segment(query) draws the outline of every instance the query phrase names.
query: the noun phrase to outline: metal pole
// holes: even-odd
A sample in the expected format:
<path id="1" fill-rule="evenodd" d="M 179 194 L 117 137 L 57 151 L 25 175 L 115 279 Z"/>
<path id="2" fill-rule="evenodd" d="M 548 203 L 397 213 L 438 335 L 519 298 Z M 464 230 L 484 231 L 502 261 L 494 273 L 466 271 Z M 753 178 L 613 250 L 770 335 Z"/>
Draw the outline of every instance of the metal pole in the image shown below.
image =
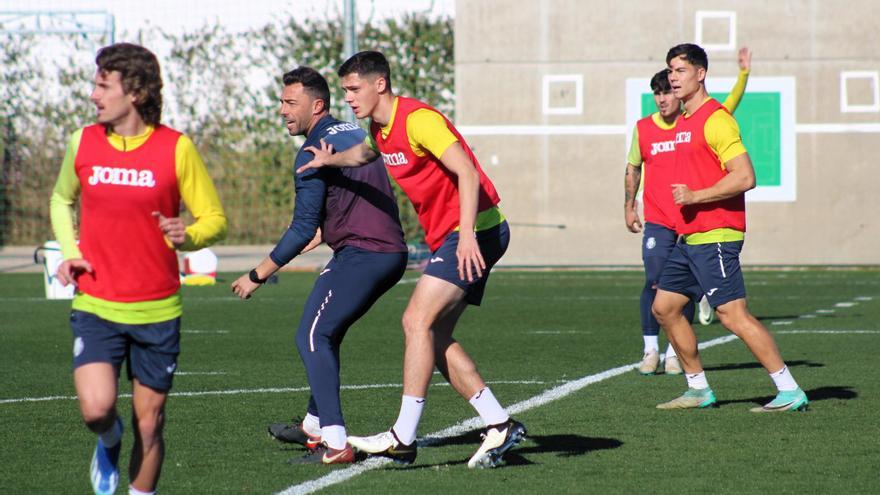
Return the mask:
<path id="1" fill-rule="evenodd" d="M 107 15 L 107 26 L 106 28 L 109 33 L 110 45 L 115 44 L 115 15 Z"/>
<path id="2" fill-rule="evenodd" d="M 344 0 L 344 38 L 343 55 L 346 60 L 357 52 L 358 48 L 356 17 L 356 0 Z M 356 122 L 356 118 L 350 107 L 346 107 L 346 119 L 352 122 Z"/>
<path id="3" fill-rule="evenodd" d="M 344 36 L 344 55 L 346 59 L 354 55 L 357 51 L 358 40 L 357 40 L 356 17 L 356 0 L 345 0 L 344 7 L 344 27 L 345 31 Z"/>

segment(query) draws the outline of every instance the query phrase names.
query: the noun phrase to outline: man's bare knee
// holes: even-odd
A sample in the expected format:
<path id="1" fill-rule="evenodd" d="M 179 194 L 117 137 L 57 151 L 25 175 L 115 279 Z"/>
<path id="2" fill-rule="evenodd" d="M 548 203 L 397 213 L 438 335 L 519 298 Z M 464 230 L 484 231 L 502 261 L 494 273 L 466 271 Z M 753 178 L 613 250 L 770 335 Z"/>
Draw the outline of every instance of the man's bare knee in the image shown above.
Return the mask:
<path id="1" fill-rule="evenodd" d="M 115 417 L 113 406 L 108 407 L 97 404 L 81 404 L 81 414 L 84 422 L 91 431 L 98 433 L 102 433 L 111 427 Z"/>
<path id="2" fill-rule="evenodd" d="M 748 327 L 751 322 L 752 318 L 744 304 L 740 304 L 736 301 L 719 306 L 716 310 L 719 321 L 725 328 L 737 334 L 743 329 Z"/>
<path id="3" fill-rule="evenodd" d="M 737 326 L 736 319 L 729 312 L 717 311 L 716 313 L 718 317 L 720 323 L 726 328 L 734 332 Z"/>
<path id="4" fill-rule="evenodd" d="M 657 321 L 661 323 L 661 326 L 663 326 L 663 322 L 666 321 L 673 316 L 674 312 L 671 307 L 665 305 L 663 306 L 658 306 L 655 301 L 651 308 L 652 313 Z"/>
<path id="5" fill-rule="evenodd" d="M 158 441 L 161 437 L 163 425 L 163 421 L 161 415 L 152 415 L 148 414 L 138 418 L 136 423 L 137 433 L 141 440 L 146 445 L 151 445 Z"/>
<path id="6" fill-rule="evenodd" d="M 401 322 L 404 333 L 407 338 L 414 337 L 426 332 L 430 329 L 425 325 L 424 325 L 422 316 L 417 314 L 414 311 L 406 310 L 402 317 Z"/>

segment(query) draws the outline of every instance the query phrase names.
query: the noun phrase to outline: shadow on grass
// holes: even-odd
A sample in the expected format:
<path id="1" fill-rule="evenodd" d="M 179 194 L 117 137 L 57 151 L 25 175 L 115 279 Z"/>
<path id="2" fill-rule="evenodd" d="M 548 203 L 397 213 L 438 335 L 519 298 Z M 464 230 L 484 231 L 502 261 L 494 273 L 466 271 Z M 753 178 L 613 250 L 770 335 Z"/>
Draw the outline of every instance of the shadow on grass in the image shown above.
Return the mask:
<path id="1" fill-rule="evenodd" d="M 504 457 L 504 466 L 522 466 L 535 464 L 524 456 L 530 454 L 550 454 L 554 453 L 559 457 L 570 457 L 584 455 L 593 451 L 618 448 L 623 445 L 622 441 L 613 438 L 587 437 L 576 435 L 528 435 L 523 443 L 506 453 Z M 473 431 L 468 433 L 447 438 L 431 443 L 429 448 L 457 445 L 470 444 L 476 449 L 480 443 L 479 431 Z M 415 465 L 405 467 L 397 466 L 395 468 L 416 469 L 434 468 L 444 466 L 465 465 L 469 459 L 465 458 L 434 464 L 418 464 L 418 459 Z"/>
<path id="2" fill-rule="evenodd" d="M 858 397 L 858 393 L 848 386 L 829 386 L 810 389 L 805 391 L 810 402 L 813 403 L 820 401 L 832 399 L 849 400 L 854 399 Z M 718 406 L 741 403 L 751 403 L 759 405 L 765 404 L 773 400 L 775 396 L 765 396 L 745 399 L 724 401 L 720 399 L 717 403 Z"/>
<path id="3" fill-rule="evenodd" d="M 593 451 L 613 449 L 618 448 L 623 445 L 622 441 L 613 438 L 591 437 L 586 437 L 578 435 L 547 435 L 543 436 L 531 436 L 526 438 L 536 445 L 529 445 L 516 449 L 515 452 L 520 454 L 537 453 L 555 453 L 561 457 L 569 457 L 583 455 Z"/>
<path id="4" fill-rule="evenodd" d="M 757 362 L 749 362 L 747 363 L 737 363 L 723 364 L 714 366 L 704 367 L 704 371 L 721 371 L 749 369 L 763 368 L 761 364 Z M 790 368 L 800 367 L 820 368 L 826 366 L 822 363 L 818 363 L 806 360 L 797 360 L 784 363 Z"/>
<path id="5" fill-rule="evenodd" d="M 754 315 L 757 320 L 764 322 L 764 321 L 785 320 L 797 320 L 802 318 L 802 315 L 795 314 L 793 315 L 763 315 L 765 316 Z M 836 316 L 834 313 L 811 313 L 811 319 L 826 318 L 832 318 Z"/>

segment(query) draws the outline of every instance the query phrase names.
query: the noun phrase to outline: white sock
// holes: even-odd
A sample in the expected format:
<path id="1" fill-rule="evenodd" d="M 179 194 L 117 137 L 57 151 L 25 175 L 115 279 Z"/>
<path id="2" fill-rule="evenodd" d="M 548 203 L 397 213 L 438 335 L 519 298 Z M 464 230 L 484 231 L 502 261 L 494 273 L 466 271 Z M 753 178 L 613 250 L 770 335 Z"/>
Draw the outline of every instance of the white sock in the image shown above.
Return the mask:
<path id="1" fill-rule="evenodd" d="M 330 425 L 322 428 L 321 431 L 322 440 L 331 448 L 337 450 L 341 450 L 346 447 L 347 439 L 347 435 L 345 427 L 341 425 Z"/>
<path id="2" fill-rule="evenodd" d="M 141 491 L 130 485 L 129 488 L 129 495 L 156 495 L 156 490 L 147 492 Z"/>
<path id="3" fill-rule="evenodd" d="M 120 422 L 118 420 L 114 420 L 111 427 L 105 432 L 99 435 L 101 439 L 103 445 L 107 448 L 111 448 L 117 445 L 121 440 L 122 434 L 122 430 Z"/>
<path id="4" fill-rule="evenodd" d="M 677 355 L 671 343 L 667 345 L 667 349 L 665 354 L 665 358 L 676 357 L 677 357 Z"/>
<path id="5" fill-rule="evenodd" d="M 322 436 L 322 429 L 320 425 L 320 421 L 318 416 L 315 416 L 309 413 L 308 412 L 303 420 L 302 426 L 304 431 L 308 434 L 314 436 Z"/>
<path id="6" fill-rule="evenodd" d="M 703 371 L 694 374 L 686 373 L 686 377 L 689 388 L 700 390 L 705 389 L 709 387 L 705 373 L 705 371 Z"/>
<path id="7" fill-rule="evenodd" d="M 644 353 L 648 353 L 652 350 L 657 352 L 659 349 L 658 336 L 656 335 L 651 336 L 647 335 L 643 335 L 644 343 Z"/>
<path id="8" fill-rule="evenodd" d="M 487 426 L 499 424 L 506 422 L 510 418 L 504 409 L 497 400 L 489 388 L 485 387 L 479 391 L 469 399 L 470 404 L 474 407 Z"/>
<path id="9" fill-rule="evenodd" d="M 416 438 L 418 425 L 425 403 L 425 398 L 404 395 L 402 396 L 400 412 L 397 420 L 393 427 L 394 432 L 402 443 L 406 445 L 412 444 Z"/>
<path id="10" fill-rule="evenodd" d="M 777 388 L 780 392 L 787 391 L 793 391 L 799 388 L 796 382 L 786 366 L 785 366 L 780 370 L 769 375 L 773 380 Z"/>

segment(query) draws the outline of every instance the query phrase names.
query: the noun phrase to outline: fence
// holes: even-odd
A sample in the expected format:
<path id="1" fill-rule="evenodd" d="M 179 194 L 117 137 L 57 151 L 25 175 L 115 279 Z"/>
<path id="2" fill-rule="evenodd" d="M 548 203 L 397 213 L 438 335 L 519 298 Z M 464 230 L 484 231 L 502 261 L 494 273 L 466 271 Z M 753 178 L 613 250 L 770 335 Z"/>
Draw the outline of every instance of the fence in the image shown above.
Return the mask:
<path id="1" fill-rule="evenodd" d="M 343 61 L 342 16 L 323 19 L 299 21 L 292 17 L 236 34 L 215 23 L 185 34 L 169 34 L 157 28 L 146 28 L 127 38 L 156 50 L 165 80 L 163 122 L 189 135 L 197 145 L 216 185 L 230 223 L 227 244 L 258 244 L 275 242 L 290 221 L 293 207 L 292 166 L 296 140 L 291 140 L 276 113 L 281 74 L 299 65 L 313 66 L 325 75 L 332 89 L 334 115 L 346 115 L 335 70 Z M 45 40 L 36 34 L 7 34 L 0 36 L 3 47 L 0 74 L 0 160 L 0 245 L 37 245 L 52 237 L 47 204 L 65 152 L 67 137 L 75 129 L 93 122 L 93 110 L 88 98 L 94 69 L 94 51 L 101 43 L 69 35 L 53 38 L 52 57 L 46 57 Z M 392 77 L 396 92 L 428 101 L 450 115 L 453 110 L 453 34 L 451 19 L 412 13 L 360 25 L 359 39 L 371 40 L 369 48 L 384 51 L 391 65 L 415 69 Z M 409 241 L 418 242 L 422 235 L 411 206 L 398 194 L 403 226 Z"/>

